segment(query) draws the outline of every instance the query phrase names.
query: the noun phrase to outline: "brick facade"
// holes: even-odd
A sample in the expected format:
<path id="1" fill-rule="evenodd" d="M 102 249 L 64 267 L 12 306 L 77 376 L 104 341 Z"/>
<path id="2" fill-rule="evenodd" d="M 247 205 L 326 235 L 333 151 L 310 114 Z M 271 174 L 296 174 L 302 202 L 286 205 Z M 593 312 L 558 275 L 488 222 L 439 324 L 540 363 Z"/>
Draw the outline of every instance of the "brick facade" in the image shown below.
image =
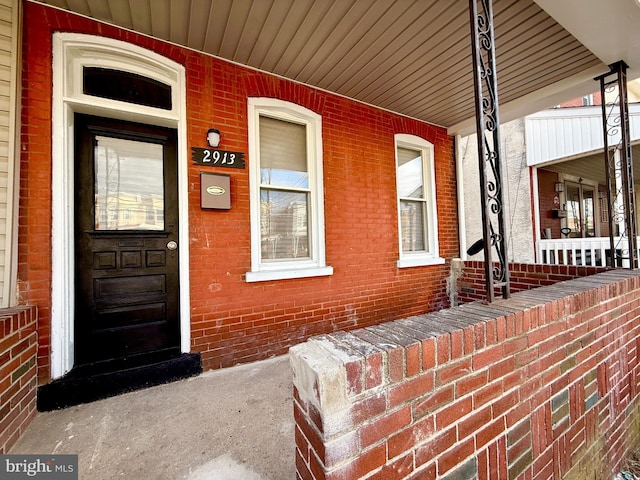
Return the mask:
<path id="1" fill-rule="evenodd" d="M 554 203 L 554 198 L 560 196 L 555 191 L 555 183 L 558 182 L 558 173 L 552 172 L 542 169 L 538 169 L 538 189 L 539 203 L 540 221 L 541 237 L 543 238 L 544 233 L 547 228 L 551 229 L 551 238 L 561 238 L 561 218 L 553 218 L 553 209 L 560 209 L 561 205 Z"/>
<path id="2" fill-rule="evenodd" d="M 511 299 L 488 304 L 471 303 L 438 312 L 358 330 L 317 337 L 290 350 L 294 374 L 297 471 L 300 479 L 416 479 L 471 480 L 612 479 L 628 453 L 638 447 L 640 408 L 639 395 L 640 275 L 630 270 L 615 270 L 514 294 Z"/>
<path id="3" fill-rule="evenodd" d="M 36 333 L 37 311 L 36 307 L 16 307 L 18 308 L 0 310 L 0 454 L 6 454 L 36 415 L 36 383 L 37 331 Z"/>
<path id="4" fill-rule="evenodd" d="M 191 351 L 201 352 L 204 369 L 217 368 L 285 353 L 290 346 L 313 335 L 373 325 L 394 316 L 409 316 L 448 307 L 446 284 L 450 263 L 438 266 L 397 269 L 398 243 L 395 173 L 394 133 L 416 134 L 434 144 L 440 255 L 448 260 L 458 255 L 455 171 L 453 140 L 444 129 L 403 117 L 196 52 L 38 4 L 25 3 L 25 19 L 19 245 L 19 287 L 22 302 L 37 305 L 40 313 L 38 362 L 40 383 L 49 380 L 51 297 L 51 159 L 52 33 L 59 31 L 100 35 L 129 42 L 159 53 L 186 67 L 187 144 L 178 148 L 202 147 L 207 129 L 214 126 L 222 131 L 225 150 L 248 152 L 247 123 L 247 99 L 258 95 L 294 102 L 323 116 L 324 190 L 327 264 L 334 268 L 333 276 L 304 279 L 246 283 L 245 275 L 250 269 L 249 169 L 229 171 L 189 165 Z M 208 211 L 200 209 L 200 171 L 231 173 L 231 211 Z"/>

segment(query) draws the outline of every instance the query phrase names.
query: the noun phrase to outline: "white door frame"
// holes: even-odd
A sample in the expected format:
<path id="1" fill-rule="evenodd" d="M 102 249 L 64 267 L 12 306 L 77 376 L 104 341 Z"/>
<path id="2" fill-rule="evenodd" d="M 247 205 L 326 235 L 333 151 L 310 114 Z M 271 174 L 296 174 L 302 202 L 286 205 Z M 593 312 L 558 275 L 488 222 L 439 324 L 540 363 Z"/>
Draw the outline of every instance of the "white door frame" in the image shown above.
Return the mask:
<path id="1" fill-rule="evenodd" d="M 74 360 L 74 167 L 74 113 L 78 112 L 174 128 L 178 131 L 178 160 L 179 258 L 181 352 L 190 352 L 189 250 L 188 193 L 188 163 L 186 143 L 186 98 L 185 71 L 182 65 L 150 51 L 122 41 L 84 34 L 56 33 L 53 39 L 52 157 L 52 281 L 51 304 L 51 378 L 59 378 L 71 370 Z M 172 87 L 172 110 L 164 110 L 85 95 L 82 89 L 82 66 L 97 66 L 127 71 L 156 79 Z"/>
<path id="2" fill-rule="evenodd" d="M 569 174 L 559 173 L 558 176 L 558 181 L 564 183 L 568 181 L 580 185 L 581 194 L 581 203 L 582 201 L 582 186 L 585 185 L 592 187 L 594 190 L 594 203 L 593 207 L 594 211 L 593 213 L 594 221 L 594 237 L 600 237 L 600 217 L 599 213 L 600 209 L 600 200 L 598 196 L 598 190 L 599 186 L 597 181 L 586 179 Z M 559 194 L 561 206 L 566 204 L 566 186 L 565 189 Z M 567 227 L 567 219 L 563 218 L 561 221 L 561 227 Z M 580 208 L 582 212 L 582 203 Z"/>

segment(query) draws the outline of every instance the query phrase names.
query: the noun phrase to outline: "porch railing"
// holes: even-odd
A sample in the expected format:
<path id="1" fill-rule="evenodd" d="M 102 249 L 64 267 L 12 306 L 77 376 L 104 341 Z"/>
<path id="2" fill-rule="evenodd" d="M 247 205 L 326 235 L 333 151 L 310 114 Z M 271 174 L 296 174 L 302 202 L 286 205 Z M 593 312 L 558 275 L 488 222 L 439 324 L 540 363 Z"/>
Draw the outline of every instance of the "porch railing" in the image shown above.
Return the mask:
<path id="1" fill-rule="evenodd" d="M 538 241 L 537 252 L 538 263 L 564 265 L 587 266 L 608 266 L 611 253 L 610 237 L 591 237 L 584 238 L 542 239 Z M 614 237 L 615 251 L 614 257 L 615 261 L 614 266 L 625 268 L 629 268 L 628 251 L 628 239 L 619 237 Z"/>

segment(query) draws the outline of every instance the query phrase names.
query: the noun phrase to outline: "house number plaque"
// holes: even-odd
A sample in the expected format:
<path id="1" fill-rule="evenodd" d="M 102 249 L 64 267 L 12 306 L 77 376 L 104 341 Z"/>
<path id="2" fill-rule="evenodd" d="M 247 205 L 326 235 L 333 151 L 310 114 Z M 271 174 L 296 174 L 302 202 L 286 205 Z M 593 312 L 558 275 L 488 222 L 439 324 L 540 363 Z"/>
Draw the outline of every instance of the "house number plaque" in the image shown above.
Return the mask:
<path id="1" fill-rule="evenodd" d="M 245 164 L 244 153 L 216 149 L 192 147 L 192 161 L 198 165 L 215 166 L 219 167 L 245 169 Z"/>

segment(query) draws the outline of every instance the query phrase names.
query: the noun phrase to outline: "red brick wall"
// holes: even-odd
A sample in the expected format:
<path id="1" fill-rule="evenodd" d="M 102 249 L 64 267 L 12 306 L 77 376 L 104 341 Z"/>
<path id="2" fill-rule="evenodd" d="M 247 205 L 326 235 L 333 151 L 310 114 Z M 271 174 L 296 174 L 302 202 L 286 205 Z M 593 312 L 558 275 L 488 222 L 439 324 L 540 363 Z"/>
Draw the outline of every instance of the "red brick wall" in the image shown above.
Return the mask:
<path id="1" fill-rule="evenodd" d="M 16 307 L 18 308 L 0 310 L 0 454 L 6 454 L 36 415 L 36 372 L 37 338 L 36 326 L 37 318 L 37 311 L 35 307 Z"/>
<path id="2" fill-rule="evenodd" d="M 521 264 L 509 263 L 510 291 L 513 293 L 547 285 L 552 285 L 560 281 L 588 276 L 608 270 L 608 267 L 597 267 L 557 265 Z M 486 299 L 486 294 L 484 262 L 478 261 L 463 261 L 461 273 L 457 279 L 455 288 L 458 303 L 465 303 L 473 301 Z"/>
<path id="3" fill-rule="evenodd" d="M 289 346 L 320 333 L 370 325 L 390 318 L 416 314 L 447 307 L 446 281 L 449 265 L 397 270 L 398 243 L 395 189 L 394 133 L 411 133 L 435 144 L 435 155 L 440 254 L 448 259 L 458 256 L 458 244 L 453 139 L 441 128 L 422 123 L 178 47 L 29 2 L 25 7 L 24 83 L 19 244 L 19 276 L 22 301 L 40 306 L 39 378 L 44 382 L 49 378 L 51 257 L 51 135 L 51 54 L 52 32 L 62 31 L 96 34 L 127 41 L 157 52 L 186 66 L 187 83 L 188 146 L 203 146 L 206 130 L 214 125 L 222 131 L 224 149 L 248 152 L 247 125 L 247 97 L 266 96 L 294 102 L 323 115 L 323 132 L 326 242 L 326 262 L 334 268 L 334 275 L 320 278 L 246 283 L 244 275 L 250 269 L 249 170 L 220 170 L 231 175 L 232 208 L 228 211 L 203 211 L 199 206 L 199 167 L 189 166 L 190 282 L 192 349 L 202 354 L 204 368 L 216 368 L 284 353 Z"/>
<path id="4" fill-rule="evenodd" d="M 614 270 L 517 294 L 491 304 L 471 303 L 439 312 L 354 331 L 315 338 L 290 350 L 294 374 L 294 407 L 296 423 L 296 465 L 300 479 L 416 479 L 471 480 L 612 479 L 629 451 L 634 451 L 640 441 L 640 357 L 640 274 L 627 270 Z"/>
<path id="5" fill-rule="evenodd" d="M 554 204 L 554 197 L 559 195 L 555 190 L 555 183 L 558 182 L 558 173 L 552 172 L 538 168 L 539 202 L 540 221 L 541 237 L 542 237 L 546 228 L 551 228 L 552 238 L 561 238 L 561 219 L 557 218 L 553 218 L 552 209 L 560 209 L 561 205 Z"/>

